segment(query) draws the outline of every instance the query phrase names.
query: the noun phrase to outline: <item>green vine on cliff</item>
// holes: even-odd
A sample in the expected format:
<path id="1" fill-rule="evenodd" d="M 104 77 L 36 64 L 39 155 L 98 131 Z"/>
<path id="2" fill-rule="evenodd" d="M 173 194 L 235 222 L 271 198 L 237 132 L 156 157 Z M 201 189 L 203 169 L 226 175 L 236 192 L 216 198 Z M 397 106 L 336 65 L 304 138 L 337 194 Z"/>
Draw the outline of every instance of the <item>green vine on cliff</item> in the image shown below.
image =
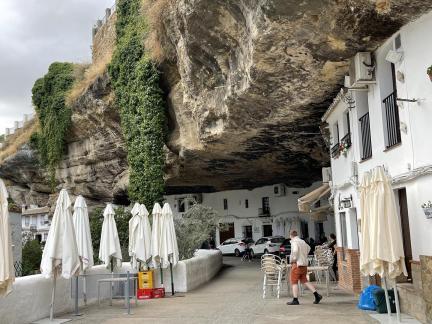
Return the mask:
<path id="1" fill-rule="evenodd" d="M 37 147 L 42 165 L 46 167 L 49 172 L 51 184 L 53 187 L 55 183 L 55 170 L 65 151 L 65 137 L 71 124 L 71 110 L 65 103 L 66 94 L 71 88 L 74 81 L 74 65 L 70 63 L 62 63 L 56 62 L 51 64 L 46 75 L 36 81 L 32 89 L 32 99 L 40 124 L 40 131 L 32 135 L 31 141 L 33 145 Z"/>
<path id="2" fill-rule="evenodd" d="M 117 44 L 109 69 L 117 105 L 120 109 L 121 123 L 127 146 L 128 160 L 130 172 L 128 192 L 130 200 L 141 202 L 150 207 L 156 201 L 161 201 L 164 191 L 164 154 L 163 149 L 166 131 L 166 116 L 162 90 L 159 85 L 160 75 L 156 65 L 149 57 L 146 52 L 143 43 L 147 30 L 145 19 L 141 13 L 141 0 L 119 0 L 117 4 L 117 20 L 116 24 Z"/>

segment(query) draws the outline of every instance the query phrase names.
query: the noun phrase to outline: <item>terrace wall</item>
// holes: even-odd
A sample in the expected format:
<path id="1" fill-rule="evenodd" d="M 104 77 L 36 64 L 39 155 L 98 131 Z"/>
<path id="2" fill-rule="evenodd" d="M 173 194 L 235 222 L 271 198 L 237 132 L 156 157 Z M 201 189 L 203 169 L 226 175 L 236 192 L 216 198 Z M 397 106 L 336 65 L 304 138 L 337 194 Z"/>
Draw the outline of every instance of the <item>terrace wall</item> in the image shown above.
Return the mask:
<path id="1" fill-rule="evenodd" d="M 51 298 L 52 284 L 52 279 L 47 279 L 41 274 L 17 278 L 13 286 L 13 292 L 4 298 L 0 298 L 0 324 L 19 324 L 32 322 L 49 316 L 49 307 Z M 188 292 L 209 281 L 218 273 L 222 266 L 222 256 L 219 250 L 199 250 L 194 258 L 181 261 L 175 266 L 173 272 L 176 292 Z M 72 312 L 74 308 L 74 301 L 71 297 L 71 280 L 59 278 L 56 284 L 55 313 L 60 314 Z M 85 273 L 89 275 L 102 274 L 107 274 L 110 272 L 103 266 L 96 266 Z M 169 269 L 164 269 L 164 285 L 169 293 L 171 285 Z M 90 294 L 89 288 L 87 305 L 97 302 L 97 291 Z M 125 272 L 131 269 L 129 263 L 123 263 L 123 268 L 118 272 Z M 159 271 L 155 271 L 155 282 L 160 283 Z M 125 310 L 119 308 L 119 313 Z M 82 299 L 79 304 L 82 305 Z"/>

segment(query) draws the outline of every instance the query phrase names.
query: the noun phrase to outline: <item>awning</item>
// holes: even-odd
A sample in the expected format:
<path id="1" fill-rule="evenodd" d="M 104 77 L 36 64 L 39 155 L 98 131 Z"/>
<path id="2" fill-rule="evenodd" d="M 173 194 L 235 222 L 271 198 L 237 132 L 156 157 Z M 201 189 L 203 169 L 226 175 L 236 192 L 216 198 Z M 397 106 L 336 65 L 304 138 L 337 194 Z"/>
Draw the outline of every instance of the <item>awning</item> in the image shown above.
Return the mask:
<path id="1" fill-rule="evenodd" d="M 331 192 L 331 190 L 328 183 L 323 183 L 320 187 L 316 189 L 302 197 L 298 199 L 298 208 L 300 212 L 308 213 L 312 211 L 313 211 L 313 205 L 323 197 Z"/>

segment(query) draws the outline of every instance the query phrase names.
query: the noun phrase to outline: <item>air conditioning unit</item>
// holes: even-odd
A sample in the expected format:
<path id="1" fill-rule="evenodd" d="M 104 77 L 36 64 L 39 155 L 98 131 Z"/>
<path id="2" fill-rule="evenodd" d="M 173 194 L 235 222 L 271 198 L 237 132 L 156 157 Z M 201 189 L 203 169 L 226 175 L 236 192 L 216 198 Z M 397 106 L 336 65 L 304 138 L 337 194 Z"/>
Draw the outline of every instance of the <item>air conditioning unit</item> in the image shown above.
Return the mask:
<path id="1" fill-rule="evenodd" d="M 285 196 L 286 194 L 286 189 L 284 184 L 278 184 L 273 186 L 273 190 L 274 196 L 278 197 L 281 196 Z"/>
<path id="2" fill-rule="evenodd" d="M 332 174 L 331 167 L 324 167 L 326 168 L 322 168 L 322 182 L 325 183 L 329 183 L 332 179 Z"/>
<path id="3" fill-rule="evenodd" d="M 368 84 L 375 83 L 375 76 L 374 74 L 375 66 L 372 61 L 372 56 L 370 52 L 358 52 L 351 60 L 349 70 L 349 88 L 355 88 L 364 87 Z"/>

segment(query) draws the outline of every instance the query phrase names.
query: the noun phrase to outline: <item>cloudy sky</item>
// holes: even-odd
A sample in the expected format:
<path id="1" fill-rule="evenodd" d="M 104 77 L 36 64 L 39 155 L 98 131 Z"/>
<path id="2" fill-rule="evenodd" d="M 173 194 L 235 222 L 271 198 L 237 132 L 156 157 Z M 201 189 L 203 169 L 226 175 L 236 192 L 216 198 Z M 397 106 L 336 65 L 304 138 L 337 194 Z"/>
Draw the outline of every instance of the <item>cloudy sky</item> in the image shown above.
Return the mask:
<path id="1" fill-rule="evenodd" d="M 13 127 L 13 120 L 21 120 L 23 114 L 33 112 L 31 101 L 31 89 L 35 80 L 45 74 L 50 63 L 57 61 L 80 62 L 91 62 L 91 33 L 92 27 L 96 20 L 104 16 L 104 8 L 113 6 L 114 0 L 0 0 L 0 134 L 4 133 L 5 127 Z"/>

